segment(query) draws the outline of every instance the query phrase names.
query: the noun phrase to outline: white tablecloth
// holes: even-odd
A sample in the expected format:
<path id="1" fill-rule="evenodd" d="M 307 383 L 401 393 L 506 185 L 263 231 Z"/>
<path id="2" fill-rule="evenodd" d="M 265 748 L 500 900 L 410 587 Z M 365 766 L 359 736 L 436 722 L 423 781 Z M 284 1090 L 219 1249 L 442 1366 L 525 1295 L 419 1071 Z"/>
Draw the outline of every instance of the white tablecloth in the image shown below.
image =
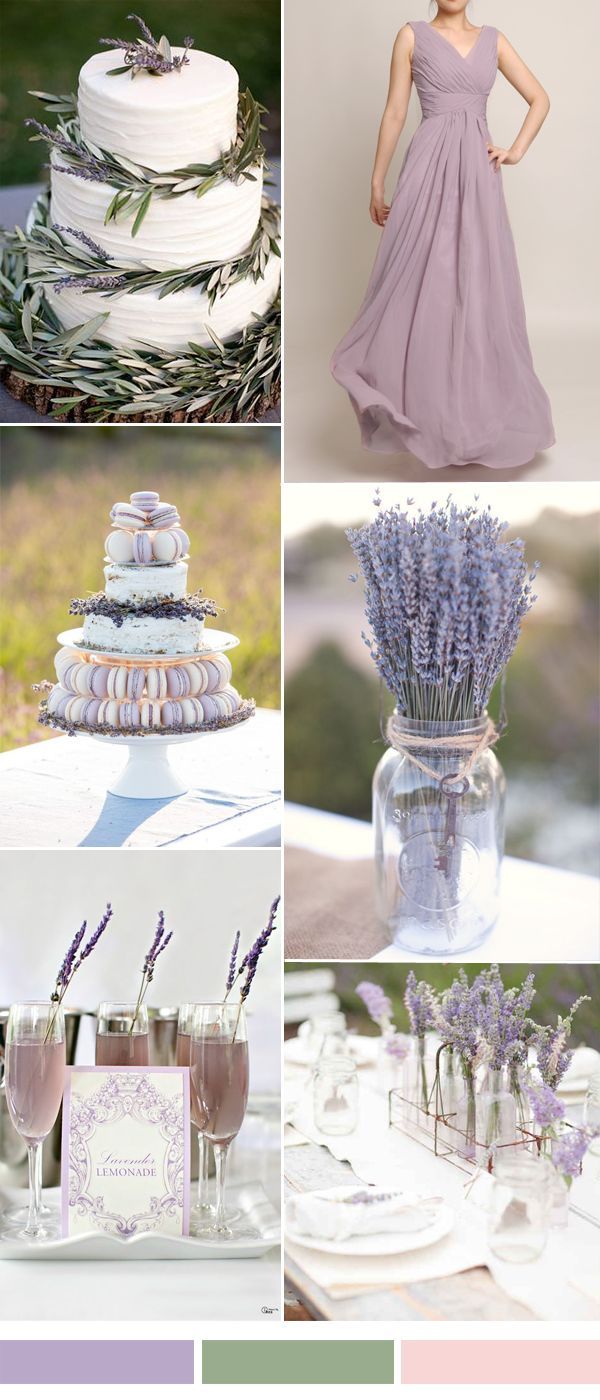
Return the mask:
<path id="1" fill-rule="evenodd" d="M 600 957 L 600 881 L 577 873 L 506 856 L 503 863 L 500 913 L 497 923 L 481 949 L 474 950 L 465 960 L 536 962 L 595 961 Z M 287 844 L 342 860 L 357 860 L 373 857 L 372 827 L 368 823 L 288 803 L 284 810 L 284 839 Z M 415 961 L 415 956 L 390 945 L 375 956 L 372 961 Z M 466 956 L 446 954 L 444 960 L 463 962 Z"/>
<path id="2" fill-rule="evenodd" d="M 528 1265 L 508 1265 L 496 1260 L 487 1247 L 487 1203 L 493 1180 L 484 1173 L 475 1181 L 452 1162 L 439 1157 L 404 1132 L 388 1128 L 387 1099 L 367 1087 L 361 1075 L 359 1128 L 348 1136 L 326 1137 L 316 1129 L 312 1114 L 312 1095 L 309 1087 L 290 1116 L 293 1128 L 311 1141 L 324 1145 L 340 1161 L 348 1161 L 359 1179 L 383 1189 L 418 1190 L 428 1195 L 442 1195 L 457 1215 L 453 1231 L 436 1245 L 401 1256 L 355 1258 L 326 1254 L 288 1242 L 287 1249 L 309 1276 L 333 1295 L 344 1296 L 377 1285 L 384 1288 L 408 1282 L 444 1277 L 484 1263 L 505 1293 L 527 1306 L 540 1320 L 587 1321 L 600 1317 L 600 1306 L 589 1296 L 590 1282 L 599 1272 L 600 1228 L 583 1220 L 570 1210 L 568 1229 L 549 1232 L 548 1242 L 540 1259 Z M 600 1223 L 600 1187 L 598 1158 L 589 1157 L 583 1177 L 572 1186 L 572 1201 L 593 1212 Z"/>

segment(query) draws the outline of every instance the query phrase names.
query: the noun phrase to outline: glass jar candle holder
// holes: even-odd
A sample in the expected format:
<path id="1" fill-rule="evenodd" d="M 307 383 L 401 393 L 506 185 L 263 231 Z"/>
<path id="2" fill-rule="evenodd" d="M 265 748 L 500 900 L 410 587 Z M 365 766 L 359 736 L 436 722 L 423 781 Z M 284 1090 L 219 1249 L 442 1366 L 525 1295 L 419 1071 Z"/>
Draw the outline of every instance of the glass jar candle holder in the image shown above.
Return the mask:
<path id="1" fill-rule="evenodd" d="M 373 815 L 379 915 L 395 945 L 416 954 L 435 956 L 461 953 L 478 946 L 492 929 L 498 914 L 499 878 L 504 845 L 505 779 L 500 765 L 491 748 L 484 748 L 465 777 L 459 776 L 473 748 L 483 739 L 489 722 L 487 715 L 465 722 L 444 723 L 409 720 L 394 715 L 394 729 L 399 748 L 390 747 L 379 762 L 373 780 Z M 419 736 L 428 741 L 421 751 L 417 745 Z M 403 736 L 411 751 L 401 752 Z M 423 773 L 420 762 L 430 771 Z"/>
<path id="2" fill-rule="evenodd" d="M 524 1152 L 500 1151 L 494 1159 L 494 1176 L 488 1220 L 488 1241 L 491 1252 L 499 1259 L 512 1264 L 532 1262 L 542 1254 L 547 1240 L 550 1191 L 552 1169 L 547 1161 Z"/>
<path id="3" fill-rule="evenodd" d="M 313 1075 L 313 1109 L 315 1125 L 325 1136 L 338 1136 L 350 1134 L 355 1130 L 358 1122 L 358 1101 L 359 1091 L 357 1070 L 353 1061 L 347 1057 L 337 1056 L 321 1060 Z"/>

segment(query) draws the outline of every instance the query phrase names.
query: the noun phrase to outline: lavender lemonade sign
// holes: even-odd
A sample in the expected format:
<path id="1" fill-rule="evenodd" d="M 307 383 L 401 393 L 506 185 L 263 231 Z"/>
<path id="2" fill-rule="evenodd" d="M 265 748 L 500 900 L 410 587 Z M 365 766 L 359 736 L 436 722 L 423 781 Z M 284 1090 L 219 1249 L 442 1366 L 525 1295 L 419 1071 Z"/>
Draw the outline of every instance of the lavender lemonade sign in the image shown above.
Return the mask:
<path id="1" fill-rule="evenodd" d="M 189 1227 L 189 1069 L 181 1068 L 106 1069 L 99 1067 L 68 1068 L 64 1100 L 62 1153 L 62 1210 L 64 1235 L 78 1235 L 94 1231 L 114 1235 L 125 1240 L 146 1232 L 169 1235 L 186 1235 Z"/>

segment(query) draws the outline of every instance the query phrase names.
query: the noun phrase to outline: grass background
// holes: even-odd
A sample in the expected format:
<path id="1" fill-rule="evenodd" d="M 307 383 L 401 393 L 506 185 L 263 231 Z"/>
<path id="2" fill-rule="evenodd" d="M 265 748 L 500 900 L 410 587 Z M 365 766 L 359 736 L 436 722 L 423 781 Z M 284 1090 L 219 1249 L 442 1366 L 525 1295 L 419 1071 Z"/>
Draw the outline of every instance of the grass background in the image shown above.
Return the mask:
<path id="1" fill-rule="evenodd" d="M 574 1018 L 571 1045 L 585 1044 L 600 1050 L 600 1019 L 598 1013 L 600 998 L 600 969 L 594 965 L 574 965 L 560 966 L 548 964 L 530 966 L 502 963 L 500 969 L 505 987 L 519 986 L 529 971 L 534 971 L 536 992 L 530 1014 L 538 1023 L 555 1025 L 559 1014 L 564 1017 L 575 1000 L 583 994 L 592 998 L 580 1007 Z M 397 964 L 386 965 L 369 963 L 293 963 L 285 963 L 285 973 L 327 967 L 335 973 L 335 989 L 350 1026 L 363 1034 L 378 1034 L 354 988 L 364 979 L 382 986 L 392 1001 L 394 1021 L 400 1031 L 409 1032 L 409 1024 L 403 1001 L 407 969 Z M 429 964 L 415 969 L 417 978 L 426 980 L 437 992 L 449 988 L 459 969 L 441 964 Z M 489 964 L 469 963 L 467 969 L 470 982 Z"/>
<path id="2" fill-rule="evenodd" d="M 27 94 L 33 90 L 60 93 L 76 92 L 79 69 L 92 54 L 99 51 L 99 37 L 131 37 L 139 31 L 126 17 L 132 10 L 125 0 L 0 0 L 0 39 L 2 51 L 0 98 L 0 183 L 6 185 L 36 182 L 44 178 L 45 144 L 31 143 L 23 120 L 28 116 L 44 117 L 39 103 Z M 143 0 L 139 12 L 157 39 L 165 31 L 172 44 L 179 44 L 187 34 L 195 38 L 195 47 L 228 59 L 238 70 L 241 88 L 249 86 L 256 99 L 269 109 L 267 145 L 272 155 L 278 150 L 280 90 L 280 0 L 172 0 Z"/>
<path id="3" fill-rule="evenodd" d="M 53 679 L 56 633 L 78 625 L 78 619 L 68 615 L 69 600 L 103 588 L 104 541 L 110 530 L 109 512 L 113 503 L 140 489 L 157 489 L 164 500 L 176 503 L 191 542 L 188 590 L 200 587 L 226 611 L 216 624 L 239 635 L 241 644 L 232 655 L 234 685 L 262 706 L 278 707 L 280 700 L 280 544 L 279 430 L 275 428 L 106 427 L 4 428 L 1 433 L 2 473 L 0 532 L 1 587 L 0 630 L 1 748 L 9 749 L 55 736 L 36 722 L 38 700 L 30 686 L 41 679 Z"/>

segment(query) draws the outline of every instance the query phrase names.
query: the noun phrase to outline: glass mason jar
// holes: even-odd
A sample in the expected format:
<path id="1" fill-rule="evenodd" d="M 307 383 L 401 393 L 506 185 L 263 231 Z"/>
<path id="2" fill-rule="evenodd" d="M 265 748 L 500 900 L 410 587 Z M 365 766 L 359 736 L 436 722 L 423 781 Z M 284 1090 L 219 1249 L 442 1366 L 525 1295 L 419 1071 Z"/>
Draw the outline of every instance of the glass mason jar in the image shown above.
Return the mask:
<path id="1" fill-rule="evenodd" d="M 347 1054 L 348 1031 L 345 1014 L 341 1011 L 316 1014 L 298 1027 L 298 1039 L 302 1041 L 310 1059 L 314 1063 L 323 1056 L 329 1057 Z"/>
<path id="2" fill-rule="evenodd" d="M 373 781 L 373 814 L 379 914 L 394 944 L 413 953 L 432 955 L 458 954 L 481 944 L 497 918 L 500 868 L 503 853 L 505 781 L 501 767 L 490 747 L 484 750 L 465 779 L 452 780 L 468 759 L 469 749 L 448 747 L 411 749 L 411 754 L 435 773 L 435 777 L 425 774 L 410 757 L 390 746 L 378 764 Z M 443 740 L 472 738 L 474 745 L 484 736 L 488 715 L 466 722 L 443 723 L 408 720 L 395 715 L 394 722 L 399 744 L 404 734 L 411 743 L 415 736 Z"/>
<path id="3" fill-rule="evenodd" d="M 377 1081 L 379 1092 L 387 1096 L 392 1089 L 402 1089 L 405 1063 L 409 1050 L 409 1037 L 400 1037 L 396 1031 L 391 1033 L 383 1032 L 379 1038 L 379 1043 L 377 1053 Z"/>
<path id="4" fill-rule="evenodd" d="M 487 1167 L 492 1157 L 496 1163 L 501 1158 L 502 1153 L 495 1157 L 496 1148 L 511 1148 L 514 1154 L 517 1142 L 517 1112 L 515 1099 L 509 1088 L 509 1074 L 507 1068 L 497 1069 L 489 1068 L 482 1089 L 477 1092 L 475 1101 L 476 1115 L 476 1159 L 479 1166 Z"/>
<path id="5" fill-rule="evenodd" d="M 533 1261 L 542 1254 L 547 1238 L 551 1168 L 546 1159 L 533 1157 L 530 1153 L 506 1151 L 498 1154 L 494 1164 L 494 1175 L 488 1221 L 488 1238 L 491 1251 L 496 1257 L 509 1263 L 525 1263 Z"/>
<path id="6" fill-rule="evenodd" d="M 313 1109 L 315 1125 L 326 1136 L 351 1134 L 358 1124 L 358 1077 L 355 1063 L 347 1057 L 338 1056 L 322 1059 L 313 1074 Z"/>

